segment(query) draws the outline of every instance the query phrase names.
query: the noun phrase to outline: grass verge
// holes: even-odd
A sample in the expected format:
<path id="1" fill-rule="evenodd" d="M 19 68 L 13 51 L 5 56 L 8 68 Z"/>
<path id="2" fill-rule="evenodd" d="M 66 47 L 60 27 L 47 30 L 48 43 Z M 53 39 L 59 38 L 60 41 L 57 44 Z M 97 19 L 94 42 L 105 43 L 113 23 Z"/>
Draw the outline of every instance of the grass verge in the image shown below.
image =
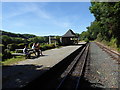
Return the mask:
<path id="1" fill-rule="evenodd" d="M 3 66 L 5 65 L 9 65 L 17 63 L 17 62 L 25 60 L 24 56 L 17 56 L 14 58 L 8 59 L 4 61 L 0 61 Z"/>

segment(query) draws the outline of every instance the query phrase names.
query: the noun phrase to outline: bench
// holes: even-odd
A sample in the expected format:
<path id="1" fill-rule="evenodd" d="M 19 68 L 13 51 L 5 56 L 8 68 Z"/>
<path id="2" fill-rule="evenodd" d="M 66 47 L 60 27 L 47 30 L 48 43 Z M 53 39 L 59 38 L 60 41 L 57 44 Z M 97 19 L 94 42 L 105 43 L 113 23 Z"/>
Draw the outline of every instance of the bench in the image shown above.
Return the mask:
<path id="1" fill-rule="evenodd" d="M 26 55 L 24 53 L 12 53 L 13 56 L 19 56 Z"/>
<path id="2" fill-rule="evenodd" d="M 25 58 L 30 58 L 31 54 L 35 53 L 34 52 L 33 49 L 28 49 L 29 51 L 29 55 L 27 55 L 23 53 L 23 49 L 15 49 L 16 53 L 12 53 L 12 56 L 16 57 L 17 56 L 25 56 Z M 20 52 L 19 53 L 19 51 L 20 51 Z"/>
<path id="3" fill-rule="evenodd" d="M 15 49 L 15 52 L 18 53 L 19 53 L 20 50 L 22 54 L 23 50 L 24 49 Z M 33 51 L 33 49 L 28 49 L 28 51 Z"/>

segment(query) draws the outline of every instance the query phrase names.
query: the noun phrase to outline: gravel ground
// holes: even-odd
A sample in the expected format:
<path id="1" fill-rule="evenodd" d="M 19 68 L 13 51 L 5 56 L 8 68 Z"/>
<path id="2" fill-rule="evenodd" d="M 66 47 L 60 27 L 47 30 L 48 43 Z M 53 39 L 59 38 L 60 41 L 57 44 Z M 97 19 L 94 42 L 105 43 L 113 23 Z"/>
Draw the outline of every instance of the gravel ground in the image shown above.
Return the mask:
<path id="1" fill-rule="evenodd" d="M 97 46 L 95 43 L 91 42 L 90 45 L 90 52 L 88 61 L 85 74 L 84 79 L 84 83 L 86 83 L 82 86 L 84 87 L 95 88 L 100 89 L 98 88 L 103 89 L 108 89 L 115 88 L 115 90 L 119 90 L 120 88 L 119 89 L 119 84 L 120 84 L 118 80 L 120 79 L 119 74 L 120 76 L 120 71 L 119 66 L 117 61 L 112 59 L 109 55 L 110 54 L 108 54 Z"/>
<path id="2" fill-rule="evenodd" d="M 22 87 L 37 77 L 43 73 L 48 70 L 56 64 L 58 63 L 70 54 L 80 47 L 82 46 L 80 45 L 74 46 L 74 45 L 72 46 L 67 46 L 59 48 L 48 50 L 43 52 L 43 54 L 46 56 L 41 56 L 38 58 L 32 59 L 28 59 L 24 61 L 21 61 L 13 65 L 7 66 L 6 67 L 8 68 L 4 68 L 2 72 L 3 84 L 3 88 L 9 88 Z"/>

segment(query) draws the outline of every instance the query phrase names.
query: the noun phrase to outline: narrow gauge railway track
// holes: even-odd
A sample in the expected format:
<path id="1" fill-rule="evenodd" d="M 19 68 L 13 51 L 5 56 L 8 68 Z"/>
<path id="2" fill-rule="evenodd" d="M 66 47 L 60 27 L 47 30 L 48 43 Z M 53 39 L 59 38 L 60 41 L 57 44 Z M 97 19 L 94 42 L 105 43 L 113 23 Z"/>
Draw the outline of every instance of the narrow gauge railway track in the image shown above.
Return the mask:
<path id="1" fill-rule="evenodd" d="M 77 56 L 74 60 L 69 66 L 63 74 L 61 75 L 62 79 L 59 85 L 58 85 L 56 90 L 60 90 L 66 88 L 64 89 L 72 90 L 76 90 L 80 88 L 80 80 L 84 71 L 87 58 L 89 45 L 87 45 L 87 46 L 82 49 L 82 50 Z"/>
<path id="2" fill-rule="evenodd" d="M 97 42 L 96 43 L 97 45 L 106 52 L 110 55 L 113 59 L 118 60 L 119 64 L 120 62 L 120 53 L 114 52 L 116 51 L 111 50 L 105 46 L 104 46 L 101 44 Z"/>
<path id="3" fill-rule="evenodd" d="M 79 89 L 80 87 L 80 80 L 82 77 L 82 75 L 84 71 L 86 62 L 89 49 L 89 43 L 85 45 L 84 45 L 77 50 L 72 54 L 64 60 L 62 60 L 62 64 L 58 65 L 54 67 L 46 73 L 40 77 L 30 83 L 26 86 L 20 89 L 24 90 L 23 89 L 25 90 L 30 88 L 31 89 L 39 88 L 42 89 L 42 88 L 44 89 L 48 88 L 46 89 L 60 90 L 64 88 L 64 89 L 75 90 Z"/>

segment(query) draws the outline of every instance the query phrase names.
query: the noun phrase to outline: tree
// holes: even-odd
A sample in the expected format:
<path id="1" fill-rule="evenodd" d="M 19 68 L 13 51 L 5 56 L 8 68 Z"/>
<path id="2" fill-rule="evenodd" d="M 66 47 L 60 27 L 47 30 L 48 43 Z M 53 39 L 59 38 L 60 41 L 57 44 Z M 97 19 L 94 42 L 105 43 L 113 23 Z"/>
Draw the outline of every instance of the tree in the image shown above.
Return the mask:
<path id="1" fill-rule="evenodd" d="M 113 40 L 111 39 L 115 39 L 116 42 L 115 42 L 117 45 L 117 47 L 120 47 L 120 19 L 119 21 L 120 15 L 120 2 L 92 2 L 91 5 L 90 9 L 91 13 L 93 13 L 95 17 L 95 20 L 91 25 L 88 30 L 88 32 L 93 32 L 96 39 L 96 35 L 98 39 L 102 38 L 100 39 L 103 40 L 110 42 Z M 100 37 L 101 35 L 103 37 Z"/>
<path id="2" fill-rule="evenodd" d="M 120 19 L 119 21 L 120 15 L 120 1 L 118 2 L 91 2 L 90 11 L 95 17 L 95 21 L 91 23 L 91 24 L 88 28 L 87 26 L 87 31 L 81 33 L 80 35 L 82 40 L 85 40 L 86 38 L 90 40 L 96 40 L 96 39 L 100 41 L 105 41 L 113 46 L 118 47 L 116 48 L 120 48 Z"/>

